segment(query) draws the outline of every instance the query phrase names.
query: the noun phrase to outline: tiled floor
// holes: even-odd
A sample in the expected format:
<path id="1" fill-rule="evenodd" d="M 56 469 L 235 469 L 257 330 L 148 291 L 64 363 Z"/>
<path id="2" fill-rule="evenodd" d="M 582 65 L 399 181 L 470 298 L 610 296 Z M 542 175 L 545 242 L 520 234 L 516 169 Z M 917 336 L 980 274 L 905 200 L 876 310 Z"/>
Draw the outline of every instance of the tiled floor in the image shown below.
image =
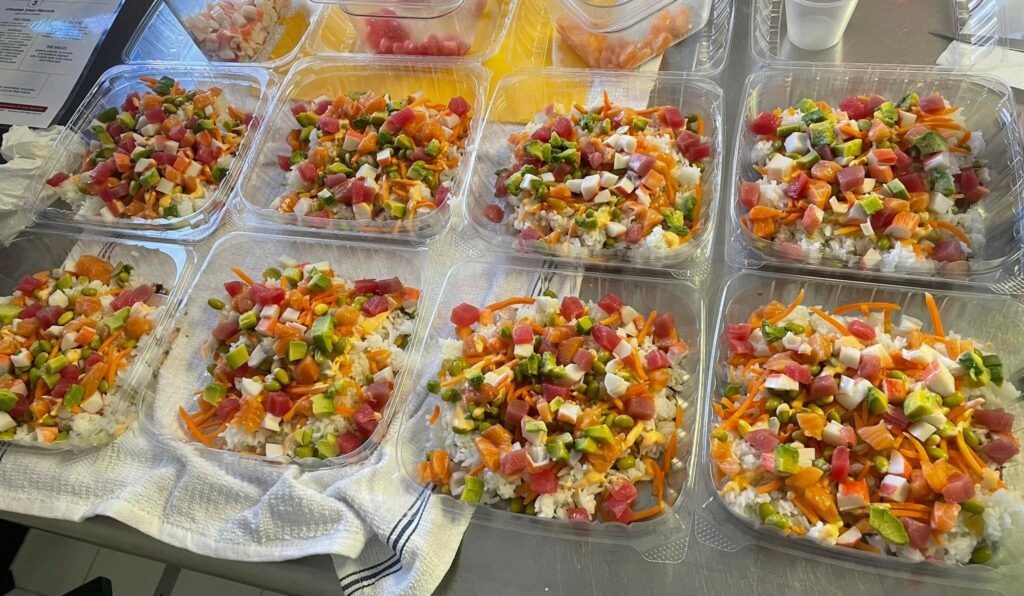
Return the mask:
<path id="1" fill-rule="evenodd" d="M 30 530 L 12 566 L 17 588 L 5 596 L 60 596 L 99 575 L 111 579 L 114 596 L 148 596 L 153 594 L 164 572 L 165 564 L 102 548 L 38 530 Z M 171 596 L 193 596 L 209 594 L 219 596 L 277 596 L 281 595 L 254 587 L 182 569 Z"/>

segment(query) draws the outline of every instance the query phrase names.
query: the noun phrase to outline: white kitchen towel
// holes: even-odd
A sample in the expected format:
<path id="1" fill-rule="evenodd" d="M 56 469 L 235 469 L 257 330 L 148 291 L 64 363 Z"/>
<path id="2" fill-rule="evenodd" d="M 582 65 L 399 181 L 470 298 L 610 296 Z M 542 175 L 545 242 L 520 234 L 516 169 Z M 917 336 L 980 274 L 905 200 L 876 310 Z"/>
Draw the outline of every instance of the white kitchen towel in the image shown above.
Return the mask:
<path id="1" fill-rule="evenodd" d="M 3 136 L 0 152 L 6 163 L 0 164 L 0 178 L 3 182 L 0 186 L 0 241 L 13 236 L 31 222 L 32 216 L 31 202 L 34 191 L 32 185 L 37 182 L 37 172 L 53 148 L 56 140 L 64 127 L 54 126 L 44 129 L 33 129 L 23 126 L 12 126 Z"/>

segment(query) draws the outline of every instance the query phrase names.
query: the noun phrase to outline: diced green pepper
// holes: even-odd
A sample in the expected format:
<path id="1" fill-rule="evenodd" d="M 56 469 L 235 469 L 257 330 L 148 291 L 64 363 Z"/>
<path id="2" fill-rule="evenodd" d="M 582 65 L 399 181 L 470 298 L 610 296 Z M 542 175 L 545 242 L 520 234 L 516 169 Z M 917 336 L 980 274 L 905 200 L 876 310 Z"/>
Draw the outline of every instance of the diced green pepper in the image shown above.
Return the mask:
<path id="1" fill-rule="evenodd" d="M 476 476 L 465 476 L 465 483 L 462 494 L 460 496 L 460 500 L 464 502 L 479 502 L 483 496 L 484 488 L 484 481 Z"/>
<path id="2" fill-rule="evenodd" d="M 887 541 L 893 544 L 900 545 L 906 545 L 909 541 L 909 537 L 902 523 L 888 508 L 880 506 L 874 505 L 869 507 L 869 525 L 874 529 Z"/>
<path id="3" fill-rule="evenodd" d="M 228 352 L 225 358 L 228 364 L 233 370 L 238 368 L 248 362 L 250 355 L 247 346 L 244 344 L 240 344 Z"/>
<path id="4" fill-rule="evenodd" d="M 818 123 L 828 121 L 828 117 L 821 109 L 815 109 L 802 115 L 801 119 L 805 124 L 809 125 L 813 123 Z"/>
<path id="5" fill-rule="evenodd" d="M 780 138 L 784 138 L 792 134 L 797 132 L 801 132 L 804 128 L 801 124 L 792 124 L 778 127 L 776 135 Z"/>
<path id="6" fill-rule="evenodd" d="M 255 311 L 249 311 L 244 313 L 239 317 L 238 322 L 240 329 L 245 330 L 255 328 L 259 321 L 259 317 Z"/>
<path id="7" fill-rule="evenodd" d="M 766 319 L 762 319 L 762 324 L 761 329 L 764 340 L 768 343 L 779 341 L 785 337 L 788 332 L 785 326 L 773 326 Z"/>

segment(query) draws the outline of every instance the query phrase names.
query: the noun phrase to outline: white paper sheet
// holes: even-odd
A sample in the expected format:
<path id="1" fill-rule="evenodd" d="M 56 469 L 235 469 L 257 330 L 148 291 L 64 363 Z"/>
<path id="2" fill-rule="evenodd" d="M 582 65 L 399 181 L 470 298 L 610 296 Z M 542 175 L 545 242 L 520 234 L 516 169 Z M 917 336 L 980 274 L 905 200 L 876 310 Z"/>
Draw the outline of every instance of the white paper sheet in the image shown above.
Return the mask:
<path id="1" fill-rule="evenodd" d="M 109 28 L 123 0 L 0 0 L 0 124 L 48 127 L 73 91 L 80 76 L 92 57 L 94 50 Z"/>

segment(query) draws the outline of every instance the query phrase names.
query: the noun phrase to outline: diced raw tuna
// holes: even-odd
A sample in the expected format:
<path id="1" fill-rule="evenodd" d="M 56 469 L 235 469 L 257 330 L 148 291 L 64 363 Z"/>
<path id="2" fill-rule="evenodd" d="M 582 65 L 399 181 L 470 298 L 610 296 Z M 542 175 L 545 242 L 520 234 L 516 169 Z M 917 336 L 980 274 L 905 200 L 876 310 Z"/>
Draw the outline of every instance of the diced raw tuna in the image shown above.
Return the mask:
<path id="1" fill-rule="evenodd" d="M 918 521 L 909 517 L 899 517 L 900 521 L 904 527 L 909 537 L 909 546 L 916 549 L 924 548 L 927 544 L 931 536 L 931 529 L 929 525 Z"/>
<path id="2" fill-rule="evenodd" d="M 1014 419 L 1014 415 L 1001 409 L 981 409 L 975 410 L 973 417 L 973 421 L 985 427 L 994 432 L 1011 432 Z"/>
<path id="3" fill-rule="evenodd" d="M 788 362 L 783 369 L 784 374 L 802 384 L 809 385 L 812 383 L 812 378 L 810 370 L 806 365 L 793 362 Z"/>
<path id="4" fill-rule="evenodd" d="M 850 449 L 845 446 L 840 446 L 835 448 L 830 462 L 831 468 L 830 472 L 831 478 L 837 482 L 842 482 L 846 480 L 849 474 L 850 464 Z"/>
<path id="5" fill-rule="evenodd" d="M 972 498 L 975 494 L 974 483 L 967 475 L 958 472 L 949 478 L 946 485 L 942 490 L 942 495 L 946 502 L 951 503 L 961 503 Z"/>
<path id="6" fill-rule="evenodd" d="M 809 394 L 812 399 L 818 399 L 830 396 L 835 396 L 838 392 L 838 386 L 834 377 L 830 375 L 820 375 L 813 380 L 810 387 Z"/>
<path id="7" fill-rule="evenodd" d="M 1020 452 L 1019 446 L 1011 437 L 1004 435 L 1000 435 L 983 447 L 982 451 L 994 462 L 1001 465 Z"/>
<path id="8" fill-rule="evenodd" d="M 947 238 L 937 242 L 931 256 L 935 261 L 944 262 L 966 261 L 966 255 L 959 240 L 955 238 Z"/>
<path id="9" fill-rule="evenodd" d="M 755 208 L 760 200 L 760 186 L 755 182 L 742 182 L 740 189 L 740 202 L 749 209 Z"/>
<path id="10" fill-rule="evenodd" d="M 564 296 L 560 305 L 560 313 L 566 320 L 571 321 L 580 317 L 585 313 L 585 308 L 582 302 L 578 297 L 572 296 Z"/>
<path id="11" fill-rule="evenodd" d="M 369 404 L 363 403 L 353 415 L 353 420 L 357 428 L 367 436 L 373 433 L 379 423 L 376 412 L 371 408 Z"/>
<path id="12" fill-rule="evenodd" d="M 848 192 L 859 188 L 863 185 L 865 178 L 865 168 L 862 166 L 848 166 L 839 171 L 837 176 L 842 192 Z"/>
<path id="13" fill-rule="evenodd" d="M 749 130 L 753 133 L 759 135 L 774 135 L 781 124 L 781 118 L 772 112 L 763 112 L 756 117 L 749 125 Z"/>
<path id="14" fill-rule="evenodd" d="M 530 406 L 527 402 L 521 399 L 512 399 L 507 402 L 505 417 L 505 422 L 517 428 L 521 423 L 522 419 L 529 413 Z"/>
<path id="15" fill-rule="evenodd" d="M 532 491 L 537 494 L 551 494 L 557 492 L 558 486 L 557 480 L 552 470 L 548 469 L 544 469 L 529 474 L 529 484 Z"/>
<path id="16" fill-rule="evenodd" d="M 337 443 L 338 450 L 342 454 L 348 454 L 358 449 L 365 441 L 364 437 L 354 432 L 350 431 L 338 436 Z"/>
<path id="17" fill-rule="evenodd" d="M 916 173 L 905 174 L 898 177 L 908 192 L 924 192 L 927 190 L 923 180 L 920 174 L 915 172 Z"/>
<path id="18" fill-rule="evenodd" d="M 142 284 L 133 289 L 120 293 L 111 303 L 111 308 L 116 311 L 126 307 L 131 306 L 138 302 L 146 302 L 153 296 L 154 292 L 153 288 L 147 284 Z"/>
<path id="19" fill-rule="evenodd" d="M 635 397 L 628 399 L 625 403 L 625 410 L 626 414 L 632 417 L 636 420 L 644 421 L 653 419 L 655 414 L 655 406 L 653 398 L 643 397 Z"/>
<path id="20" fill-rule="evenodd" d="M 937 92 L 927 96 L 919 98 L 918 107 L 922 112 L 931 114 L 939 112 L 945 109 L 945 104 L 941 95 Z"/>
<path id="21" fill-rule="evenodd" d="M 466 303 L 461 303 L 452 310 L 450 318 L 452 323 L 459 327 L 467 327 L 479 321 L 480 315 L 480 310 L 476 307 Z"/>
<path id="22" fill-rule="evenodd" d="M 528 465 L 528 457 L 525 449 L 517 449 L 504 453 L 501 457 L 501 474 L 508 476 L 514 475 L 526 469 Z"/>
<path id="23" fill-rule="evenodd" d="M 767 429 L 756 429 L 748 432 L 745 438 L 746 442 L 761 453 L 771 453 L 779 442 L 776 434 Z"/>

